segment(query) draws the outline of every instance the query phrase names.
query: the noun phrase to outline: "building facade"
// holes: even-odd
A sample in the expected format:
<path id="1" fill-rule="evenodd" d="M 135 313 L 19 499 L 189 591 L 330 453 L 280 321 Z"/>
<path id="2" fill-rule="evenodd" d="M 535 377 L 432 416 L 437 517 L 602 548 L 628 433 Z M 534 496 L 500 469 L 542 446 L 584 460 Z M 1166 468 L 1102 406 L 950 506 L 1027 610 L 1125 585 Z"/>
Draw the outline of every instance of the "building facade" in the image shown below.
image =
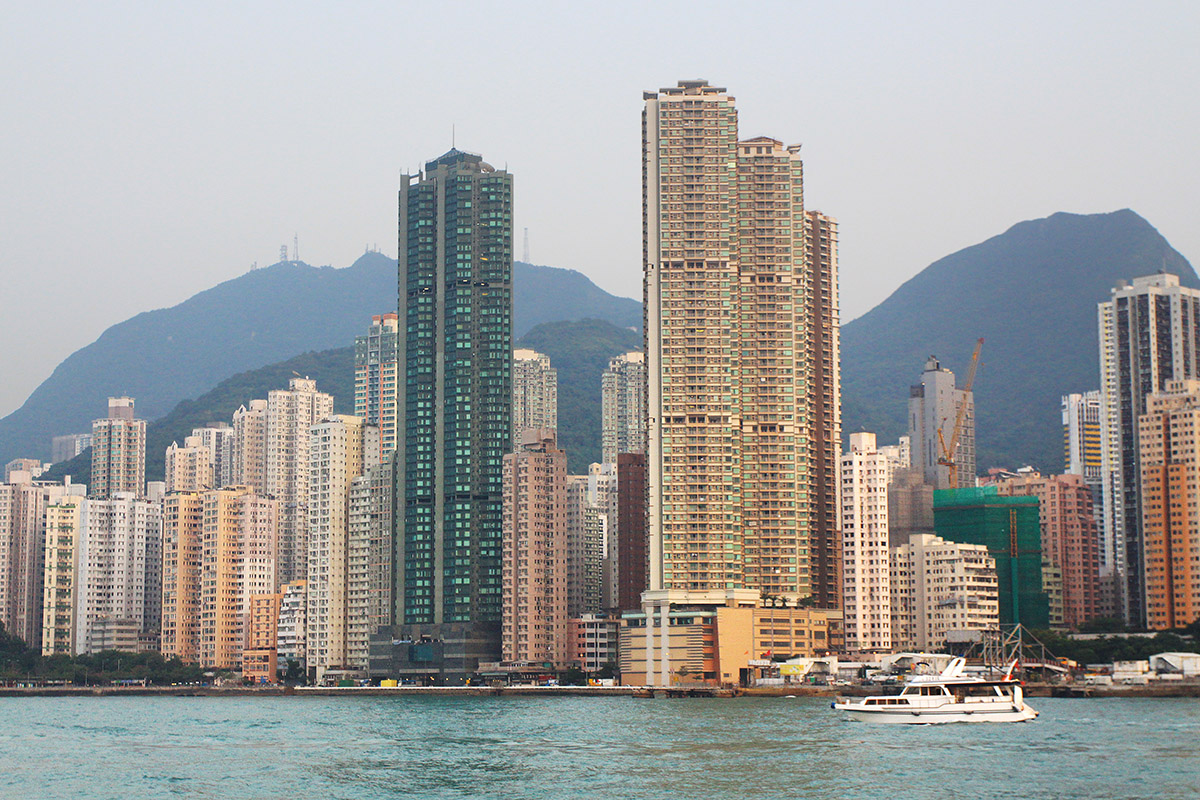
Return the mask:
<path id="1" fill-rule="evenodd" d="M 134 399 L 127 397 L 110 397 L 108 401 L 108 417 L 94 421 L 92 431 L 92 467 L 90 488 L 92 497 L 107 499 L 118 493 L 132 493 L 139 497 L 143 496 L 145 488 L 146 421 L 134 417 Z"/>
<path id="2" fill-rule="evenodd" d="M 393 600 L 392 581 L 394 573 L 392 559 L 394 453 L 389 453 L 382 464 L 367 469 L 365 474 L 351 482 L 347 580 L 347 665 L 354 669 L 366 669 L 369 664 L 369 638 L 382 628 L 392 625 Z"/>
<path id="3" fill-rule="evenodd" d="M 280 501 L 280 531 L 278 553 L 278 575 L 282 583 L 307 577 L 310 427 L 333 414 L 333 399 L 331 395 L 317 391 L 316 382 L 307 378 L 290 379 L 288 389 L 269 391 L 266 406 L 264 492 Z"/>
<path id="4" fill-rule="evenodd" d="M 1142 533 L 1141 493 L 1138 481 L 1138 419 L 1146 410 L 1146 397 L 1166 389 L 1167 381 L 1200 378 L 1200 290 L 1182 287 L 1177 276 L 1161 273 L 1120 282 L 1112 291 L 1109 300 L 1098 304 L 1100 354 L 1104 517 L 1103 558 L 1116 574 L 1117 600 L 1125 620 L 1136 627 L 1146 624 L 1144 543 Z"/>
<path id="5" fill-rule="evenodd" d="M 1093 504 L 1093 493 L 1082 475 L 1071 474 L 1044 476 L 1032 471 L 999 481 L 998 488 L 1001 495 L 1024 495 L 1038 498 L 1043 564 L 1043 582 L 1048 590 L 1057 582 L 1060 588 L 1050 598 L 1050 625 L 1075 629 L 1100 615 L 1100 588 L 1099 539 Z"/>
<path id="6" fill-rule="evenodd" d="M 843 613 L 846 648 L 852 653 L 888 653 L 893 649 L 891 598 L 888 508 L 889 459 L 877 449 L 875 433 L 851 433 L 849 450 L 841 456 L 840 468 L 841 528 L 843 540 L 844 565 Z"/>
<path id="7" fill-rule="evenodd" d="M 165 452 L 165 492 L 177 491 L 196 492 L 217 488 L 213 448 L 203 443 L 201 437 L 193 435 L 185 438 L 183 446 L 174 441 Z"/>
<path id="8" fill-rule="evenodd" d="M 393 312 L 373 316 L 367 334 L 355 337 L 355 395 L 354 414 L 379 430 L 380 460 L 397 447 L 397 401 L 399 361 L 399 340 L 398 315 Z"/>
<path id="9" fill-rule="evenodd" d="M 975 417 L 973 393 L 957 388 L 954 373 L 941 366 L 937 358 L 931 356 L 926 363 L 919 383 L 910 387 L 908 431 L 912 452 L 912 466 L 922 470 L 925 482 L 937 489 L 972 487 L 976 484 Z M 944 456 L 938 436 L 949 446 L 960 408 L 965 404 L 966 409 L 963 415 L 961 428 L 953 456 L 956 466 L 956 479 L 952 487 L 949 466 L 938 462 Z"/>
<path id="10" fill-rule="evenodd" d="M 565 453 L 557 447 L 551 430 L 525 430 L 519 451 L 504 456 L 503 619 L 502 653 L 504 661 L 528 661 L 564 667 L 568 664 L 569 630 L 568 494 Z"/>
<path id="11" fill-rule="evenodd" d="M 962 544 L 927 534 L 914 534 L 909 542 L 891 549 L 893 634 L 895 649 L 922 652 L 941 650 L 952 631 L 985 631 L 998 629 L 1000 624 L 999 593 L 995 559 L 989 555 L 987 546 L 979 544 Z"/>
<path id="12" fill-rule="evenodd" d="M 620 453 L 645 454 L 646 419 L 645 408 L 645 361 L 643 352 L 637 351 L 622 354 L 611 358 L 601 378 L 601 413 L 602 421 L 601 442 L 603 463 L 615 464 Z"/>
<path id="13" fill-rule="evenodd" d="M 557 371 L 551 366 L 549 357 L 530 349 L 515 349 L 513 355 L 512 386 L 513 450 L 518 451 L 521 447 L 523 433 L 528 430 L 557 430 Z"/>
<path id="14" fill-rule="evenodd" d="M 1165 391 L 1153 393 L 1146 398 L 1146 411 L 1139 416 L 1140 499 L 1144 548 L 1147 626 L 1152 629 L 1161 630 L 1188 626 L 1200 618 L 1200 519 L 1195 506 L 1200 490 L 1200 380 L 1178 380 L 1168 382 Z"/>
<path id="15" fill-rule="evenodd" d="M 266 460 L 267 400 L 256 399 L 241 407 L 233 414 L 233 452 L 232 485 L 246 486 L 258 492 L 264 492 L 266 488 Z"/>
<path id="16" fill-rule="evenodd" d="M 395 625 L 409 627 L 381 640 L 380 667 L 382 674 L 412 670 L 437 681 L 461 682 L 477 660 L 499 660 L 502 605 L 503 457 L 512 445 L 512 176 L 494 168 L 478 156 L 452 149 L 416 175 L 403 176 L 399 199 L 399 303 L 404 389 L 398 399 L 399 438 L 396 471 Z M 390 642 L 414 636 L 439 640 L 429 650 L 393 650 Z M 437 658 L 432 669 L 427 661 L 412 662 L 433 652 Z"/>

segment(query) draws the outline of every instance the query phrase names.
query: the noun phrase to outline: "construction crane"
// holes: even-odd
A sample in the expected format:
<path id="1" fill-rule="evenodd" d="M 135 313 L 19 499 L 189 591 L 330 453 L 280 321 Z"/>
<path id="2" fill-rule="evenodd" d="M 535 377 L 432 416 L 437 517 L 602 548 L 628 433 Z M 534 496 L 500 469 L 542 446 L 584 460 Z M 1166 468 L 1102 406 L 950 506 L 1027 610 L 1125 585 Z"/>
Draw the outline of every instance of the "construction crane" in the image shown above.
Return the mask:
<path id="1" fill-rule="evenodd" d="M 963 389 L 964 400 L 959 406 L 956 416 L 949 444 L 944 439 L 942 426 L 939 426 L 937 433 L 939 446 L 943 454 L 936 460 L 938 464 L 948 467 L 950 488 L 957 488 L 957 464 L 955 458 L 956 450 L 967 408 L 966 395 L 971 393 L 976 375 L 980 352 L 985 339 L 981 338 L 977 341 L 972 355 L 967 379 Z"/>

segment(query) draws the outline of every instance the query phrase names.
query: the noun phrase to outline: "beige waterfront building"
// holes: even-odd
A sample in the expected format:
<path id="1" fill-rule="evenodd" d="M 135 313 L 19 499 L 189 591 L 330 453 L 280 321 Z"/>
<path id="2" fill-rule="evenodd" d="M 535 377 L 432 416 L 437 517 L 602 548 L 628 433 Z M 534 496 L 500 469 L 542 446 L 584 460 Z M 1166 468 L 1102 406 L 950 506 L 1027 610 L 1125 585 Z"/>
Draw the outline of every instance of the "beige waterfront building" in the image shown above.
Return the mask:
<path id="1" fill-rule="evenodd" d="M 281 583 L 307 577 L 309 510 L 310 427 L 333 414 L 333 399 L 331 395 L 317 391 L 316 381 L 306 378 L 291 378 L 288 390 L 274 390 L 268 393 L 266 412 L 265 447 L 265 493 L 277 499 L 280 507 L 280 523 L 278 575 Z"/>
<path id="2" fill-rule="evenodd" d="M 523 433 L 528 430 L 557 430 L 557 371 L 552 367 L 548 356 L 530 349 L 514 349 L 513 354 L 512 387 L 513 451 L 520 450 Z"/>
<path id="3" fill-rule="evenodd" d="M 108 414 L 106 418 L 95 420 L 92 427 L 92 467 L 90 489 L 92 498 L 108 499 L 118 493 L 131 493 L 139 497 L 144 496 L 145 480 L 146 421 L 135 418 L 135 400 L 129 397 L 109 397 L 108 402 Z"/>
<path id="4" fill-rule="evenodd" d="M 328 670 L 342 670 L 349 667 L 347 645 L 351 491 L 354 480 L 379 463 L 379 430 L 355 416 L 333 415 L 312 426 L 308 448 L 309 464 L 307 490 L 308 527 L 306 636 L 308 673 L 320 684 Z"/>
<path id="5" fill-rule="evenodd" d="M 851 653 L 875 654 L 891 652 L 893 648 L 888 507 L 888 487 L 891 475 L 891 463 L 887 454 L 877 449 L 875 433 L 851 433 L 849 451 L 841 456 L 840 488 L 844 565 L 843 615 L 846 648 Z"/>
<path id="6" fill-rule="evenodd" d="M 228 487 L 201 493 L 174 492 L 164 499 L 163 579 L 163 616 L 162 647 L 164 654 L 209 668 L 241 669 L 250 595 L 274 593 L 277 580 L 276 550 L 279 528 L 279 502 L 256 494 L 247 487 Z"/>
<path id="7" fill-rule="evenodd" d="M 987 546 L 955 543 L 930 534 L 914 534 L 908 543 L 893 548 L 891 556 L 892 626 L 894 650 L 913 650 L 922 652 L 941 649 L 951 631 L 996 630 L 999 625 L 999 594 L 994 558 L 988 555 Z"/>
<path id="8" fill-rule="evenodd" d="M 647 402 L 647 468 L 651 590 L 644 596 L 645 619 L 661 621 L 665 616 L 649 608 L 736 590 L 795 600 L 812 596 L 817 602 L 837 603 L 840 591 L 835 485 L 837 469 L 835 319 L 817 323 L 814 316 L 830 316 L 836 308 L 836 230 L 832 219 L 804 213 L 801 149 L 764 136 L 739 141 L 735 100 L 726 90 L 701 81 L 681 81 L 678 86 L 646 93 L 643 120 L 644 272 Z M 823 462 L 823 493 L 817 494 L 816 458 Z M 824 264 L 810 262 L 810 241 Z M 814 273 L 827 276 L 818 290 L 812 285 Z M 814 358 L 830 373 L 818 379 Z M 819 496 L 824 529 L 816 527 Z"/>
<path id="9" fill-rule="evenodd" d="M 557 447 L 553 431 L 544 429 L 524 431 L 520 451 L 505 455 L 503 463 L 502 638 L 502 656 L 505 661 L 527 661 L 566 666 L 569 653 L 568 532 L 566 454 Z"/>
<path id="10" fill-rule="evenodd" d="M 645 359 L 642 351 L 624 353 L 610 359 L 608 367 L 601 376 L 602 460 L 604 464 L 615 464 L 620 453 L 644 453 L 646 444 L 645 383 Z"/>
<path id="11" fill-rule="evenodd" d="M 354 415 L 379 430 L 379 460 L 397 448 L 398 371 L 400 346 L 398 316 L 395 312 L 373 316 L 367 333 L 355 338 L 355 382 Z"/>

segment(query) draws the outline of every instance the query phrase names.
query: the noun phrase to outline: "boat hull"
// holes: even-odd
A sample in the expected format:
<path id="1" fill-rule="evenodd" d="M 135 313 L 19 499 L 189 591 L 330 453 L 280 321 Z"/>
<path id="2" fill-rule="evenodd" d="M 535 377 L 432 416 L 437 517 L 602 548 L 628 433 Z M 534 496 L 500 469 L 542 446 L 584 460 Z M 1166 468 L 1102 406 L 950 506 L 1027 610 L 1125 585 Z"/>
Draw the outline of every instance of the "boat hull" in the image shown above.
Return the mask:
<path id="1" fill-rule="evenodd" d="M 865 708 L 855 703 L 834 703 L 834 708 L 847 713 L 850 719 L 879 724 L 938 724 L 964 722 L 969 723 L 1000 722 L 1021 722 L 1033 720 L 1038 716 L 1038 712 L 1028 705 L 997 704 L 997 708 L 978 708 L 967 710 L 959 708 L 915 708 L 911 709 L 893 708 L 881 709 Z"/>

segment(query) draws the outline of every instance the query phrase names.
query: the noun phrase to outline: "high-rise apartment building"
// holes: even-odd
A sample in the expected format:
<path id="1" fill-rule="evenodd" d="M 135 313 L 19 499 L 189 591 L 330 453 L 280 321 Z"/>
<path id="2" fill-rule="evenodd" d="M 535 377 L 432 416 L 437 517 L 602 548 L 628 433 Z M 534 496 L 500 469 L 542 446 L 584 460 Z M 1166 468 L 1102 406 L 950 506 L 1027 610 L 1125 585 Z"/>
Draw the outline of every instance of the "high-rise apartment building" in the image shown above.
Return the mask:
<path id="1" fill-rule="evenodd" d="M 610 560 L 615 562 L 616 591 L 612 593 L 611 606 L 620 612 L 640 608 L 642 594 L 649 589 L 649 542 L 646 507 L 646 456 L 641 453 L 620 453 L 617 458 L 616 472 L 617 486 L 617 498 L 615 554 L 610 552 Z"/>
<path id="2" fill-rule="evenodd" d="M 975 417 L 973 393 L 957 388 L 954 373 L 940 364 L 936 357 L 931 356 L 926 363 L 919 383 L 910 387 L 908 430 L 912 451 L 912 467 L 922 469 L 925 482 L 937 489 L 972 487 L 976 484 Z M 962 425 L 953 456 L 956 466 L 956 483 L 951 486 L 949 466 L 938 462 L 944 456 L 938 434 L 948 447 L 952 440 L 954 426 L 962 404 L 966 404 Z"/>
<path id="3" fill-rule="evenodd" d="M 220 488 L 234 485 L 235 443 L 235 431 L 228 423 L 215 422 L 192 430 L 192 436 L 198 438 L 199 442 L 210 450 L 213 473 L 212 488 Z"/>
<path id="4" fill-rule="evenodd" d="M 1141 491 L 1138 480 L 1138 419 L 1146 410 L 1146 397 L 1165 390 L 1168 381 L 1200 378 L 1200 290 L 1182 287 L 1177 276 L 1161 273 L 1121 282 L 1112 290 L 1110 300 L 1098 304 L 1102 414 L 1101 442 L 1104 482 L 1104 561 L 1115 570 L 1119 606 L 1127 622 L 1135 626 L 1146 625 L 1144 543 L 1142 529 Z"/>
<path id="5" fill-rule="evenodd" d="M 289 662 L 294 662 L 304 673 L 307 656 L 306 635 L 307 581 L 301 580 L 285 584 L 280 587 L 281 598 L 277 634 L 277 653 L 278 663 L 283 667 L 290 666 Z"/>
<path id="6" fill-rule="evenodd" d="M 1023 495 L 1035 497 L 1039 500 L 1039 519 L 1043 565 L 1043 584 L 1048 588 L 1058 582 L 1061 586 L 1061 596 L 1051 596 L 1050 625 L 1074 629 L 1099 616 L 1100 582 L 1098 551 L 1099 540 L 1093 505 L 1093 493 L 1082 475 L 1071 474 L 1043 476 L 1035 472 L 1020 472 L 1017 476 L 1000 480 L 997 485 L 1001 495 Z"/>
<path id="7" fill-rule="evenodd" d="M 503 615 L 502 658 L 552 664 L 561 668 L 567 664 L 569 645 L 569 568 L 568 483 L 565 452 L 557 448 L 553 430 L 524 430 L 520 450 L 504 456 Z"/>
<path id="8" fill-rule="evenodd" d="M 307 665 L 310 676 L 321 683 L 329 670 L 347 669 L 347 645 L 351 482 L 379 463 L 379 430 L 355 416 L 334 415 L 312 426 L 309 444 L 307 594 L 306 631 Z"/>
<path id="9" fill-rule="evenodd" d="M 86 503 L 86 522 L 79 540 L 76 639 L 80 652 L 96 653 L 106 649 L 144 650 L 158 648 L 162 613 L 162 508 L 158 503 L 138 498 L 134 493 L 119 492 L 105 500 L 93 499 Z M 112 638 L 118 629 L 123 633 L 120 643 L 115 645 Z"/>
<path id="10" fill-rule="evenodd" d="M 146 421 L 134 417 L 134 399 L 127 397 L 111 397 L 108 401 L 108 417 L 94 421 L 92 431 L 92 467 L 90 488 L 92 497 L 106 499 L 118 493 L 132 493 L 140 497 L 145 493 L 145 467 Z"/>
<path id="11" fill-rule="evenodd" d="M 812 509 L 808 547 L 810 562 L 812 596 L 817 608 L 839 608 L 842 604 L 842 537 L 838 527 L 838 487 L 842 437 L 840 381 L 840 308 L 838 282 L 837 221 L 817 211 L 806 211 L 806 226 L 808 313 L 809 425 L 807 435 L 812 483 Z"/>
<path id="12" fill-rule="evenodd" d="M 610 516 L 606 507 L 592 502 L 590 485 L 596 476 L 567 476 L 563 500 L 566 513 L 567 535 L 566 554 L 568 618 L 573 619 L 600 612 L 603 602 L 605 570 L 605 548 Z"/>
<path id="13" fill-rule="evenodd" d="M 602 452 L 603 463 L 615 464 L 620 453 L 645 453 L 646 422 L 645 405 L 645 361 L 643 351 L 623 353 L 611 359 L 601 378 Z"/>
<path id="14" fill-rule="evenodd" d="M 86 534 L 86 499 L 78 496 L 68 496 L 50 502 L 46 507 L 42 632 L 41 647 L 43 655 L 73 655 L 79 652 L 76 618 L 79 589 L 79 559 L 81 540 Z"/>
<path id="15" fill-rule="evenodd" d="M 1081 475 L 1087 483 L 1100 485 L 1102 478 L 1101 417 L 1101 393 L 1097 390 L 1084 393 L 1074 393 L 1062 396 L 1061 402 L 1064 446 L 1064 473 Z"/>
<path id="16" fill-rule="evenodd" d="M 887 653 L 893 649 L 888 512 L 888 485 L 891 471 L 888 458 L 876 448 L 876 436 L 872 433 L 851 433 L 850 449 L 841 456 L 840 485 L 841 510 L 840 523 L 843 538 L 844 572 L 843 605 L 845 642 L 847 650 L 853 653 Z"/>
<path id="17" fill-rule="evenodd" d="M 307 578 L 309 478 L 310 427 L 334 413 L 332 395 L 318 392 L 315 381 L 307 378 L 291 378 L 288 390 L 274 390 L 268 393 L 266 412 L 265 447 L 265 493 L 278 499 L 280 508 L 280 529 L 278 555 L 278 576 L 281 583 Z"/>
<path id="18" fill-rule="evenodd" d="M 397 503 L 395 624 L 407 628 L 395 634 L 435 639 L 431 661 L 422 660 L 430 651 L 393 648 L 388 635 L 378 661 L 372 651 L 372 671 L 387 675 L 459 682 L 472 672 L 479 660 L 496 661 L 500 651 L 503 457 L 512 445 L 512 176 L 474 155 L 454 149 L 427 164 L 420 175 L 403 176 L 399 199 L 399 330 L 403 332 L 402 356 L 403 388 L 398 401 Z"/>
<path id="19" fill-rule="evenodd" d="M 367 469 L 364 475 L 354 479 L 351 484 L 348 552 L 347 563 L 347 662 L 352 669 L 368 668 L 370 637 L 391 623 L 393 610 L 393 484 L 394 456 L 389 453 L 384 463 Z"/>
<path id="20" fill-rule="evenodd" d="M 393 312 L 373 316 L 367 334 L 355 337 L 355 384 L 354 415 L 364 420 L 366 424 L 379 429 L 380 461 L 387 454 L 395 450 L 397 445 L 397 402 L 399 359 L 399 342 L 398 315 Z"/>
<path id="21" fill-rule="evenodd" d="M 165 452 L 165 492 L 177 491 L 196 492 L 217 488 L 215 474 L 213 448 L 204 444 L 199 436 L 192 435 L 185 438 L 183 446 L 174 441 Z"/>
<path id="22" fill-rule="evenodd" d="M 278 501 L 255 494 L 247 487 L 232 487 L 200 493 L 175 492 L 164 499 L 162 652 L 208 668 L 240 669 L 246 638 L 251 595 L 273 594 L 277 583 L 277 547 L 280 515 Z"/>
<path id="23" fill-rule="evenodd" d="M 643 120 L 644 325 L 647 381 L 647 468 L 651 590 L 644 598 L 647 625 L 659 625 L 659 636 L 670 636 L 666 610 L 675 605 L 742 603 L 763 594 L 794 599 L 814 595 L 821 586 L 827 603 L 838 594 L 837 553 L 811 553 L 812 547 L 837 549 L 836 537 L 814 530 L 817 496 L 812 460 L 819 452 L 809 437 L 832 430 L 832 418 L 815 424 L 812 408 L 830 387 L 814 384 L 813 314 L 830 313 L 837 301 L 825 303 L 810 284 L 813 273 L 828 273 L 835 255 L 832 226 L 808 232 L 822 221 L 804 213 L 801 149 L 767 137 L 738 141 L 736 104 L 726 90 L 701 81 L 681 81 L 678 86 L 646 93 Z M 809 264 L 809 241 L 825 243 L 826 266 Z M 661 663 L 654 678 L 666 682 L 669 664 Z M 832 364 L 832 340 L 819 358 Z M 647 631 L 647 651 L 653 648 L 654 631 Z M 836 457 L 826 464 L 836 472 Z"/>
<path id="24" fill-rule="evenodd" d="M 996 630 L 1000 624 L 998 582 L 995 560 L 984 545 L 955 543 L 930 534 L 913 534 L 908 542 L 892 549 L 891 559 L 892 625 L 895 648 L 921 652 L 941 650 L 951 631 L 979 631 Z"/>
<path id="25" fill-rule="evenodd" d="M 231 485 L 247 486 L 257 492 L 264 492 L 266 487 L 267 400 L 256 399 L 241 407 L 233 414 L 233 460 Z"/>
<path id="26" fill-rule="evenodd" d="M 1139 466 L 1144 548 L 1146 612 L 1148 628 L 1159 630 L 1188 626 L 1200 619 L 1200 521 L 1195 506 L 1200 490 L 1200 380 L 1175 380 L 1168 382 L 1164 391 L 1152 393 L 1146 398 L 1145 412 L 1139 416 Z"/>
<path id="27" fill-rule="evenodd" d="M 548 356 L 530 349 L 514 349 L 513 354 L 512 383 L 513 451 L 520 451 L 523 433 L 528 430 L 557 430 L 557 371 L 552 367 Z"/>

